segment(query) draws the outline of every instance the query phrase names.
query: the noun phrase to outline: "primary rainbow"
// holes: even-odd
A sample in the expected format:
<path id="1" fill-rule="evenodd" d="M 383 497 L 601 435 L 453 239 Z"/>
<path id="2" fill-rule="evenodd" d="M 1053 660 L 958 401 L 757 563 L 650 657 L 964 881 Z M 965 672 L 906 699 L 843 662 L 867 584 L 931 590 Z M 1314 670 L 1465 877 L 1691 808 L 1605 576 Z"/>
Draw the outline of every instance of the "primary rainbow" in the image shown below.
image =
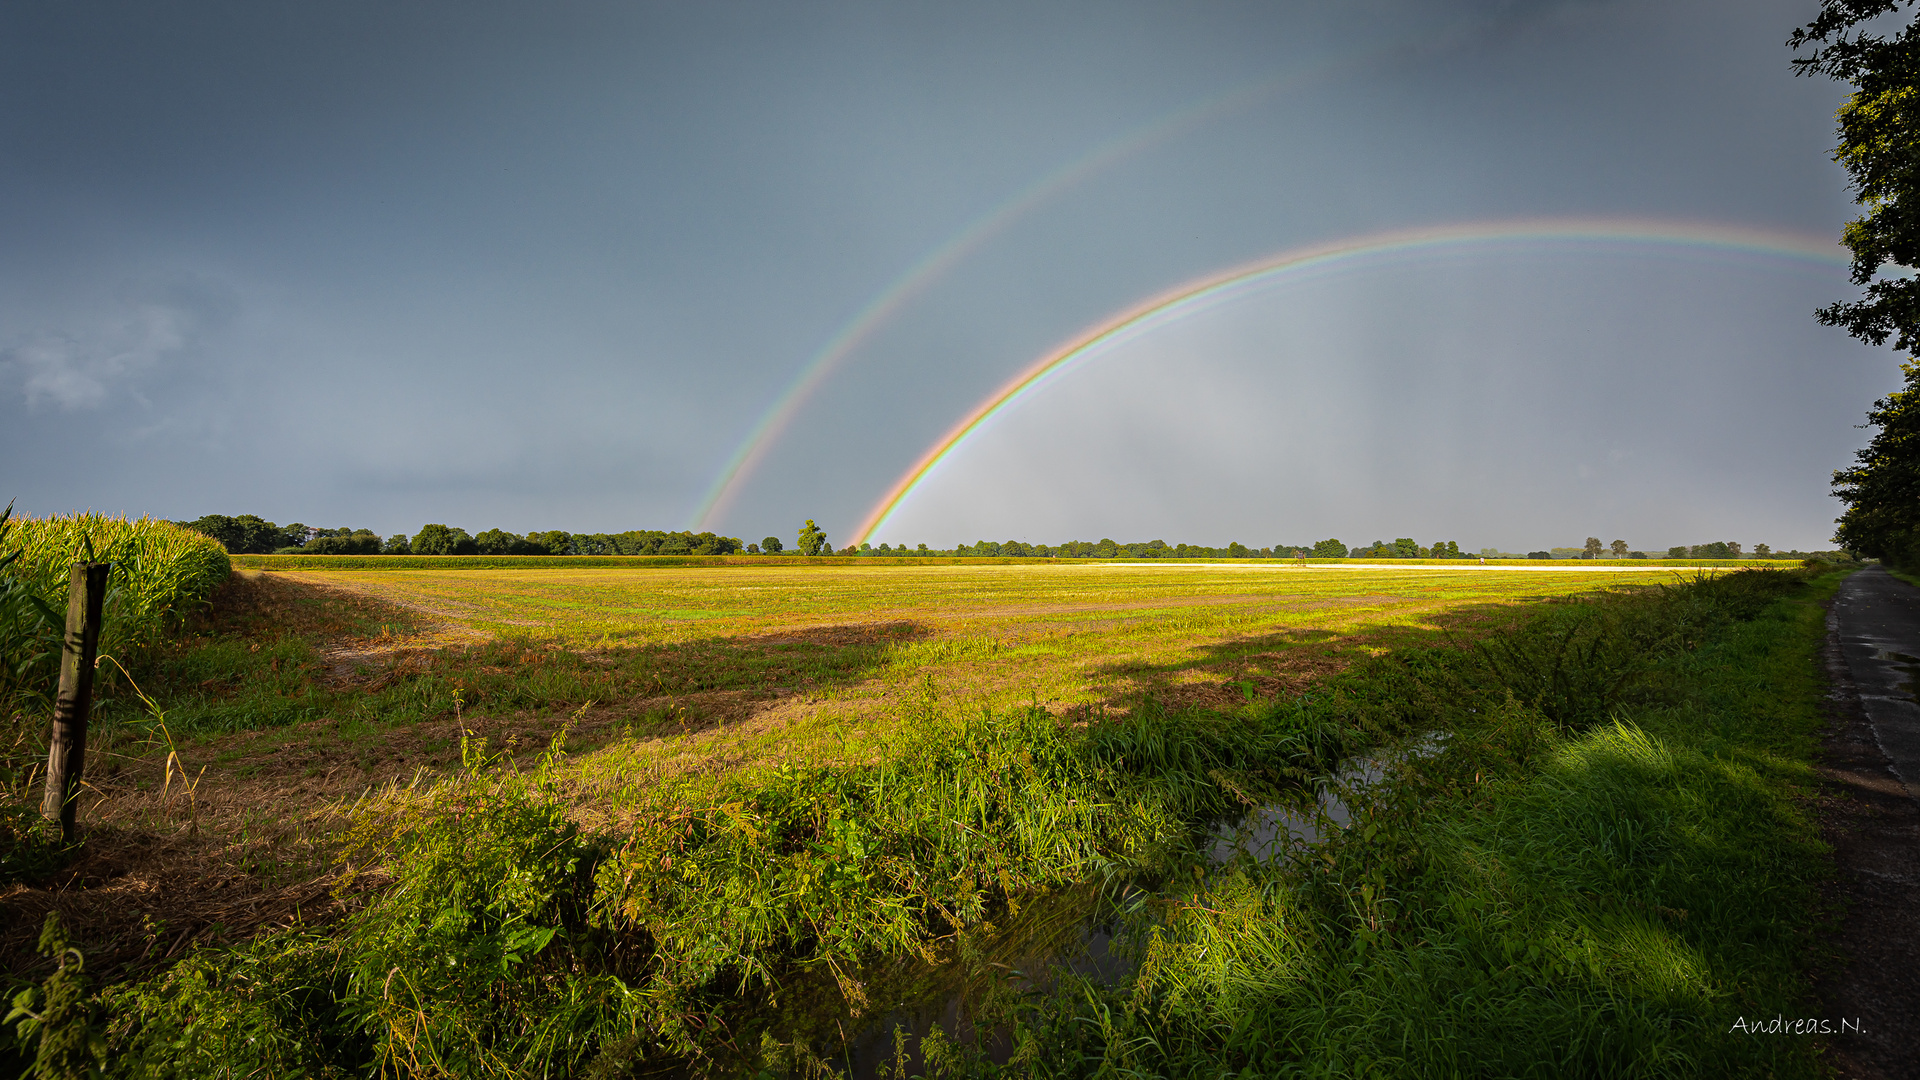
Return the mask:
<path id="1" fill-rule="evenodd" d="M 1129 307 L 1084 330 L 1028 366 L 975 407 L 921 455 L 874 506 L 856 532 L 854 544 L 867 543 L 939 464 L 995 417 L 1019 401 L 1034 394 L 1077 363 L 1178 320 L 1265 287 L 1327 271 L 1457 250 L 1571 243 L 1697 250 L 1844 266 L 1849 262 L 1833 239 L 1775 229 L 1629 218 L 1529 218 L 1404 229 L 1367 234 L 1293 249 L 1182 284 Z"/>
<path id="2" fill-rule="evenodd" d="M 1398 38 L 1383 46 L 1331 56 L 1298 69 L 1259 77 L 1173 111 L 1093 147 L 1082 156 L 1050 172 L 965 224 L 877 293 L 829 338 L 758 420 L 717 475 L 691 517 L 691 529 L 713 528 L 790 427 L 809 399 L 877 330 L 951 269 L 1023 216 L 1094 176 L 1138 154 L 1225 115 L 1283 91 L 1375 57 L 1386 56 L 1408 45 Z"/>

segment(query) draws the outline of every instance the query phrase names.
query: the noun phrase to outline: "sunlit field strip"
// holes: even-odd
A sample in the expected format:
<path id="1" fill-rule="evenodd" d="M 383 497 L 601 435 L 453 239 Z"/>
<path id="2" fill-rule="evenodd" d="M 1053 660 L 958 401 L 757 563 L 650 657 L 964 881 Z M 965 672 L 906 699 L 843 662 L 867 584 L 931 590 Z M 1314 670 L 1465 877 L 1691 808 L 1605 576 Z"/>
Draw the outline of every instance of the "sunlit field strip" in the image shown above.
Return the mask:
<path id="1" fill-rule="evenodd" d="M 846 734 L 890 731 L 930 692 L 947 704 L 998 711 L 1038 702 L 1055 711 L 1120 707 L 1144 694 L 1172 704 L 1231 705 L 1245 693 L 1296 693 L 1359 656 L 1399 643 L 1462 641 L 1515 617 L 1526 602 L 1634 584 L 1672 582 L 1673 570 L 1542 573 L 1370 567 L 1336 574 L 1301 572 L 1248 573 L 1240 566 L 1209 564 L 1138 568 L 1112 565 L 856 566 L 825 567 L 336 572 L 302 572 L 288 577 L 351 590 L 421 611 L 452 629 L 448 644 L 493 637 L 602 655 L 618 671 L 668 663 L 767 672 L 762 682 L 740 676 L 709 682 L 706 693 L 671 692 L 677 704 L 733 716 L 702 738 L 701 757 L 725 742 L 729 759 L 835 756 L 850 750 Z"/>
<path id="2" fill-rule="evenodd" d="M 1239 624 L 1251 610 L 1279 604 L 1391 596 L 1388 607 L 1529 599 L 1618 585 L 1671 582 L 1678 571 L 1669 568 L 1539 567 L 1449 566 L 1326 566 L 1112 563 L 1063 565 L 705 568 L 449 571 L 301 571 L 288 576 L 361 592 L 413 607 L 482 632 L 584 645 L 762 634 L 817 626 L 907 620 L 954 632 L 961 623 L 972 633 L 990 626 L 1013 632 L 1022 626 L 1182 613 L 1188 623 L 1205 611 L 1213 618 Z"/>

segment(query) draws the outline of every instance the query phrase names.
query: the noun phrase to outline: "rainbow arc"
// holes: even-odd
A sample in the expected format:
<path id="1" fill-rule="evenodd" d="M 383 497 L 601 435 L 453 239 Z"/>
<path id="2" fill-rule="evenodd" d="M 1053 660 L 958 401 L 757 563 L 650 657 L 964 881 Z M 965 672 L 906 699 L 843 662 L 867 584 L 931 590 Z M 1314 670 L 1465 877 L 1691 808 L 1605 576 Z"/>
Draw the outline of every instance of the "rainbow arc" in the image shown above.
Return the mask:
<path id="1" fill-rule="evenodd" d="M 1630 218 L 1528 218 L 1382 231 L 1292 249 L 1199 278 L 1144 299 L 1092 325 L 1033 362 L 976 405 L 913 463 L 874 505 L 856 531 L 854 543 L 867 543 L 952 455 L 1009 409 L 1045 389 L 1081 364 L 1161 328 L 1253 293 L 1329 273 L 1431 256 L 1484 253 L 1568 245 L 1578 249 L 1612 248 L 1639 249 L 1651 254 L 1701 253 L 1846 267 L 1849 260 L 1833 240 L 1808 234 L 1757 227 Z"/>

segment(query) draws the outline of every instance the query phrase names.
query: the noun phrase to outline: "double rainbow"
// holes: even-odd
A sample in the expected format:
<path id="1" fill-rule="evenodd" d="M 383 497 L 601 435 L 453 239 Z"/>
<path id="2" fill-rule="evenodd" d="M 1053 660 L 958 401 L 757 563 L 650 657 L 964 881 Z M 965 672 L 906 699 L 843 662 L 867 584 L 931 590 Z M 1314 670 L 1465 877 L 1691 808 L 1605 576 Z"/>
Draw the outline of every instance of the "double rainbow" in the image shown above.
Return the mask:
<path id="1" fill-rule="evenodd" d="M 1080 332 L 1021 371 L 978 404 L 922 454 L 871 509 L 856 531 L 855 544 L 868 542 L 940 465 L 1000 414 L 1054 382 L 1078 364 L 1167 325 L 1261 289 L 1313 277 L 1318 273 L 1434 255 L 1564 244 L 1693 251 L 1725 255 L 1748 255 L 1838 267 L 1848 266 L 1848 259 L 1833 239 L 1775 229 L 1627 218 L 1533 218 L 1384 231 L 1293 249 L 1190 281 L 1133 305 Z"/>

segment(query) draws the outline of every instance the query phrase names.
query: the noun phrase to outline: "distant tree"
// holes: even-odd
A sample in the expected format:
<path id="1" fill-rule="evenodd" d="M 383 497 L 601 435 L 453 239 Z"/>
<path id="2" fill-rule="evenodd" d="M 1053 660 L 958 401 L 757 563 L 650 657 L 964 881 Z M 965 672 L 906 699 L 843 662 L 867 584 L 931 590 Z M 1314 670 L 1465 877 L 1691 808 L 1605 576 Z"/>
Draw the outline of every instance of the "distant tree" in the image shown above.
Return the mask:
<path id="1" fill-rule="evenodd" d="M 1345 558 L 1348 554 L 1348 548 L 1341 540 L 1331 538 L 1314 544 L 1312 551 L 1313 556 L 1319 558 Z"/>
<path id="2" fill-rule="evenodd" d="M 1725 542 L 1727 550 L 1730 556 L 1734 558 L 1738 558 L 1742 557 L 1742 546 L 1739 542 L 1730 541 Z"/>
<path id="3" fill-rule="evenodd" d="M 410 538 L 405 534 L 394 534 L 385 541 L 382 550 L 382 554 L 393 555 L 407 555 L 411 553 Z"/>
<path id="4" fill-rule="evenodd" d="M 1689 549 L 1685 546 L 1676 546 L 1669 548 L 1667 558 L 1686 558 L 1689 554 Z"/>
<path id="5" fill-rule="evenodd" d="M 185 523 L 185 527 L 198 531 L 219 541 L 230 554 L 266 554 L 292 543 L 287 533 L 278 526 L 255 515 L 245 514 L 232 517 L 224 515 L 207 515 L 193 521 Z M 301 526 L 301 542 L 305 541 L 305 527 Z"/>
<path id="6" fill-rule="evenodd" d="M 527 533 L 525 539 L 530 548 L 536 548 L 533 554 L 564 555 L 573 554 L 573 538 L 571 533 L 564 531 L 543 531 Z"/>
<path id="7" fill-rule="evenodd" d="M 1244 545 L 1237 541 L 1231 541 L 1227 547 L 1226 552 L 1228 557 L 1240 559 L 1249 557 L 1250 553 L 1248 549 Z"/>
<path id="8" fill-rule="evenodd" d="M 1768 558 L 1772 555 L 1772 551 L 1769 545 L 1765 543 L 1756 543 L 1753 550 L 1753 557 L 1757 559 L 1764 559 Z"/>
<path id="9" fill-rule="evenodd" d="M 1615 559 L 1625 558 L 1629 550 L 1629 545 L 1623 540 L 1617 539 L 1611 542 L 1610 547 L 1612 555 Z"/>
<path id="10" fill-rule="evenodd" d="M 528 544 L 521 536 L 497 528 L 487 530 L 473 537 L 477 553 L 485 555 L 512 555 L 528 553 Z"/>
<path id="11" fill-rule="evenodd" d="M 820 555 L 824 552 L 831 555 L 832 549 L 825 533 L 812 519 L 807 519 L 799 530 L 797 548 L 800 554 L 808 556 Z"/>
<path id="12" fill-rule="evenodd" d="M 281 527 L 280 532 L 279 546 L 286 547 L 302 547 L 316 532 L 304 524 L 298 522 Z"/>
<path id="13" fill-rule="evenodd" d="M 472 537 L 463 529 L 442 524 L 427 524 L 422 527 L 414 537 L 411 547 L 413 555 L 437 555 L 476 554 L 477 550 Z"/>
<path id="14" fill-rule="evenodd" d="M 762 553 L 759 545 L 755 543 L 749 543 L 746 547 L 746 553 L 757 555 Z"/>
<path id="15" fill-rule="evenodd" d="M 921 555 L 926 555 L 930 553 L 928 547 L 924 542 L 917 544 L 917 553 Z"/>
<path id="16" fill-rule="evenodd" d="M 1596 559 L 1602 554 L 1603 548 L 1602 542 L 1596 537 L 1587 537 L 1581 557 L 1587 559 Z"/>
<path id="17" fill-rule="evenodd" d="M 1419 558 L 1419 545 L 1411 538 L 1398 538 L 1394 541 L 1391 553 L 1392 557 L 1407 558 Z"/>
<path id="18" fill-rule="evenodd" d="M 370 555 L 381 554 L 382 542 L 378 536 L 369 530 L 350 531 L 346 529 L 324 530 L 326 535 L 315 536 L 302 547 L 291 549 L 300 553 L 318 555 Z"/>
<path id="19" fill-rule="evenodd" d="M 1526 557 L 1531 560 L 1534 559 L 1545 559 L 1550 560 L 1554 557 L 1552 551 L 1531 551 Z"/>
<path id="20" fill-rule="evenodd" d="M 760 546 L 762 551 L 768 554 L 779 554 L 783 549 L 783 545 L 779 538 L 772 536 L 768 536 L 762 540 Z"/>
<path id="21" fill-rule="evenodd" d="M 1647 553 L 1640 551 L 1631 551 L 1628 557 L 1631 559 L 1639 559 L 1644 560 L 1648 558 Z"/>

